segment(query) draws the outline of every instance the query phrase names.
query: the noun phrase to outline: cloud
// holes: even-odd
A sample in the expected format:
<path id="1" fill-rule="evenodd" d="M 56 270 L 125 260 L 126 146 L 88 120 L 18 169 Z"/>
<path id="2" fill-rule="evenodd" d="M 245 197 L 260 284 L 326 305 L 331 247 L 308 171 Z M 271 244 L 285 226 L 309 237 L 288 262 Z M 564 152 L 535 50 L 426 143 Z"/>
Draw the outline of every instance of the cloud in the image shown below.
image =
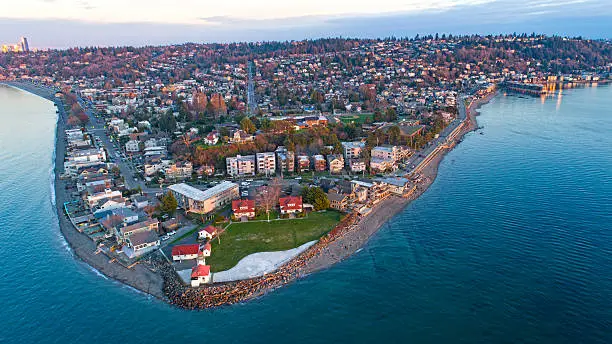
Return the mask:
<path id="1" fill-rule="evenodd" d="M 24 34 L 34 47 L 58 47 L 102 45 L 133 45 L 166 44 L 190 42 L 216 42 L 282 40 L 295 40 L 326 37 L 352 37 L 371 38 L 395 36 L 400 37 L 440 33 L 464 34 L 475 33 L 485 34 L 494 33 L 530 32 L 599 38 L 612 38 L 612 8 L 602 0 L 563 0 L 553 2 L 559 6 L 547 6 L 552 0 L 528 1 L 518 4 L 516 0 L 498 0 L 493 2 L 487 1 L 479 5 L 459 5 L 449 8 L 439 8 L 416 12 L 412 11 L 380 14 L 340 15 L 306 15 L 289 18 L 265 19 L 246 19 L 230 16 L 194 16 L 194 23 L 182 24 L 171 24 L 140 22 L 124 23 L 104 23 L 81 20 L 40 20 L 0 18 L 0 41 L 11 42 Z"/>

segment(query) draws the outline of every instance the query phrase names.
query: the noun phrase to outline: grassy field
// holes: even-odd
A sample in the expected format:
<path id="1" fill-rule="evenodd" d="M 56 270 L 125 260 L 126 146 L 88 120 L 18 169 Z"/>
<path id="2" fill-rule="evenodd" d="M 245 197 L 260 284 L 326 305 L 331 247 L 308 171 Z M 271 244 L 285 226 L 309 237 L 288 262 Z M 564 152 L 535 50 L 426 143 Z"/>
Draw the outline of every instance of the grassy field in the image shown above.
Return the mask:
<path id="1" fill-rule="evenodd" d="M 368 118 L 372 120 L 374 116 L 372 113 L 364 113 L 360 114 L 348 115 L 343 116 L 339 116 L 340 121 L 341 121 L 346 124 L 351 123 L 358 125 L 365 123 Z"/>
<path id="2" fill-rule="evenodd" d="M 288 250 L 299 246 L 307 242 L 318 239 L 334 227 L 340 220 L 342 215 L 334 211 L 311 213 L 304 219 L 281 220 L 266 222 L 248 222 L 231 224 L 220 237 L 220 245 L 217 239 L 213 239 L 211 256 L 205 260 L 210 267 L 213 272 L 223 271 L 232 268 L 243 258 L 252 253 Z"/>

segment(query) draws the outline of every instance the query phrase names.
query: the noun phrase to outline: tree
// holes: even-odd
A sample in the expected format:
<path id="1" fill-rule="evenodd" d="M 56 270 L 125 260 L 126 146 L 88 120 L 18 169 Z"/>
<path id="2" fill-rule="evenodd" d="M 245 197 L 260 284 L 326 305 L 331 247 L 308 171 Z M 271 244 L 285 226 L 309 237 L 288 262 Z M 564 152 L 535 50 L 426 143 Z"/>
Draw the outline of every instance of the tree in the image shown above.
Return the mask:
<path id="1" fill-rule="evenodd" d="M 243 130 L 247 133 L 250 134 L 254 133 L 256 130 L 256 128 L 254 124 L 248 117 L 244 117 L 240 122 L 240 125 L 242 129 Z"/>
<path id="2" fill-rule="evenodd" d="M 400 140 L 401 135 L 401 131 L 399 127 L 396 125 L 389 128 L 388 133 L 389 143 L 392 144 L 398 144 Z"/>
<path id="3" fill-rule="evenodd" d="M 255 200 L 257 207 L 262 211 L 266 211 L 268 221 L 270 221 L 269 214 L 272 209 L 277 205 L 281 190 L 281 182 L 280 178 L 273 178 L 269 185 L 261 187 L 257 189 L 257 194 Z"/>
<path id="4" fill-rule="evenodd" d="M 319 187 L 305 187 L 302 192 L 303 201 L 313 205 L 315 211 L 327 209 L 330 207 L 330 202 L 326 193 Z"/>
<path id="5" fill-rule="evenodd" d="M 160 202 L 158 206 L 159 212 L 167 214 L 171 216 L 175 214 L 178 204 L 178 203 L 172 192 L 167 192 L 166 194 L 161 197 Z"/>

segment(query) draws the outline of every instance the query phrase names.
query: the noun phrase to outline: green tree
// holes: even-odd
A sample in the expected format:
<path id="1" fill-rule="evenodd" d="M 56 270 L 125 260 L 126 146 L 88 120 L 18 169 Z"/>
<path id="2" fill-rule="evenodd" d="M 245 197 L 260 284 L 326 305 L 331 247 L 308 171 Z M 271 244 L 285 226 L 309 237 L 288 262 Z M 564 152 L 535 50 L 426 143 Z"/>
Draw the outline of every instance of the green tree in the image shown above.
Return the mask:
<path id="1" fill-rule="evenodd" d="M 319 187 L 305 187 L 302 192 L 302 196 L 305 203 L 313 204 L 315 211 L 327 209 L 330 207 L 330 202 L 328 198 L 326 193 Z"/>
<path id="2" fill-rule="evenodd" d="M 171 192 L 167 192 L 166 194 L 161 197 L 160 202 L 158 206 L 159 211 L 162 213 L 167 214 L 171 216 L 175 213 L 178 205 L 177 201 Z"/>
<path id="3" fill-rule="evenodd" d="M 248 117 L 245 117 L 240 121 L 241 129 L 250 134 L 254 133 L 256 130 L 256 128 L 254 124 Z"/>
<path id="4" fill-rule="evenodd" d="M 401 131 L 399 127 L 396 125 L 389 128 L 388 133 L 388 137 L 390 145 L 391 144 L 398 144 L 400 140 L 401 135 Z"/>

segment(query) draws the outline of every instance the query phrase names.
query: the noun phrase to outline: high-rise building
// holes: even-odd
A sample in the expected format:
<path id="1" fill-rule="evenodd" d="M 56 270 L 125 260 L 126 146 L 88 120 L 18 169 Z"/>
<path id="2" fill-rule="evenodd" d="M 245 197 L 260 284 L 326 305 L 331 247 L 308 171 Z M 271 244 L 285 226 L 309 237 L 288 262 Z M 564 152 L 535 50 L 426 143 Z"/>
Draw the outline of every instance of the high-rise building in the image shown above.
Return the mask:
<path id="1" fill-rule="evenodd" d="M 26 37 L 21 37 L 21 43 L 22 51 L 25 52 L 29 52 L 29 47 L 28 42 Z"/>

